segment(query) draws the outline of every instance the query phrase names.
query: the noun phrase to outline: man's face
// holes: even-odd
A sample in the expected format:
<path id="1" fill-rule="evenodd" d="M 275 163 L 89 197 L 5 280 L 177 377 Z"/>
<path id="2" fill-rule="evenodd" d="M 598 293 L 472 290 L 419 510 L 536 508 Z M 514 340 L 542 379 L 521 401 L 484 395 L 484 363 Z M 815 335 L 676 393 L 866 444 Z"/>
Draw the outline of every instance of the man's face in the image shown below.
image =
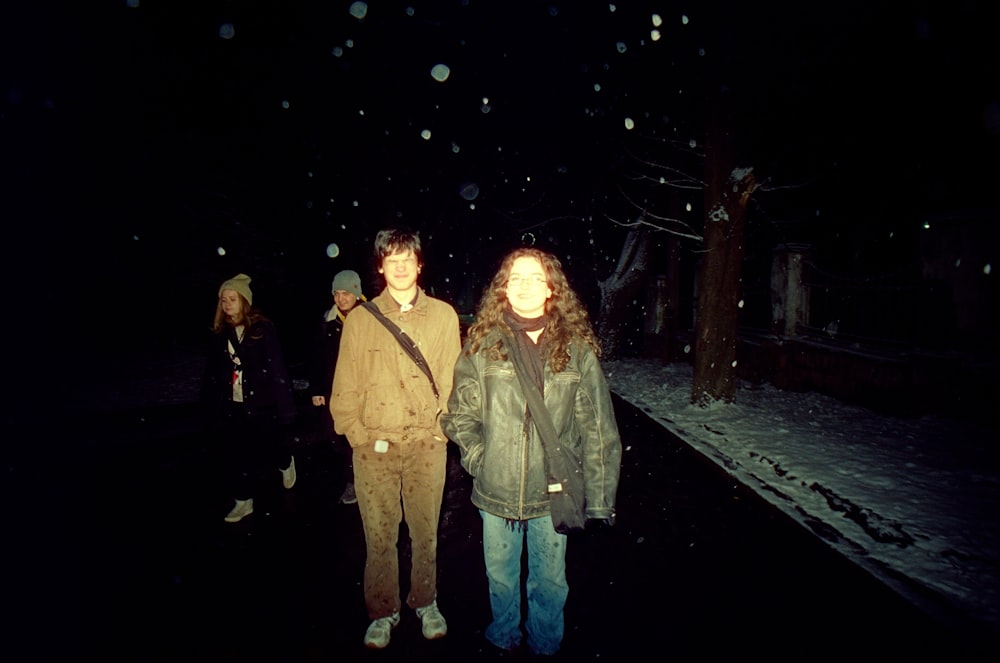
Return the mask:
<path id="1" fill-rule="evenodd" d="M 333 292 L 334 300 L 337 306 L 342 312 L 346 312 L 353 308 L 358 299 L 358 298 L 353 292 L 344 290 L 337 290 Z"/>
<path id="2" fill-rule="evenodd" d="M 411 250 L 394 253 L 383 258 L 382 263 L 378 271 L 383 274 L 389 287 L 395 290 L 404 291 L 414 287 L 420 270 L 415 256 Z"/>

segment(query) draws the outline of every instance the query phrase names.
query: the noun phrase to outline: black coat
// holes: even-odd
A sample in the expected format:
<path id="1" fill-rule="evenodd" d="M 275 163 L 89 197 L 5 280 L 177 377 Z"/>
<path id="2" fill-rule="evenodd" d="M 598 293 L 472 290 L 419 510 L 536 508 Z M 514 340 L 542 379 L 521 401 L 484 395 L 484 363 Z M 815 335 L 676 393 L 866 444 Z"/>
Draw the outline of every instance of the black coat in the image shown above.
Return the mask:
<path id="1" fill-rule="evenodd" d="M 321 396 L 328 400 L 331 396 L 334 372 L 339 353 L 340 341 L 343 328 L 343 322 L 334 307 L 334 316 L 331 320 L 327 320 L 327 313 L 323 314 L 312 348 L 311 374 L 309 380 L 309 396 Z"/>
<path id="2" fill-rule="evenodd" d="M 209 423 L 217 422 L 225 406 L 232 398 L 232 380 L 234 365 L 229 354 L 227 340 L 231 340 L 241 361 L 244 402 L 247 416 L 262 422 L 274 422 L 284 425 L 295 423 L 297 413 L 293 393 L 293 387 L 274 324 L 267 320 L 260 320 L 246 329 L 242 343 L 238 342 L 234 332 L 228 328 L 222 333 L 212 335 L 202 387 L 202 400 Z"/>

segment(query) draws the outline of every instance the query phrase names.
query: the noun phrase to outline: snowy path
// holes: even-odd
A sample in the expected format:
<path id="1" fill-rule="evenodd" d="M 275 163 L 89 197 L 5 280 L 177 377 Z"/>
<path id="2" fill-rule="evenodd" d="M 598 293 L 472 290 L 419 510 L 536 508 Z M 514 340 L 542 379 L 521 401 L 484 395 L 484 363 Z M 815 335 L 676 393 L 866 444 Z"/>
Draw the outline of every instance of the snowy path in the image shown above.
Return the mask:
<path id="1" fill-rule="evenodd" d="M 665 365 L 649 360 L 621 360 L 604 364 L 611 388 L 760 495 L 848 557 L 915 602 L 946 619 L 968 617 L 1000 633 L 1000 479 L 1000 457 L 994 449 L 998 433 L 970 423 L 934 417 L 907 419 L 888 417 L 817 394 L 783 392 L 766 385 L 760 387 L 742 386 L 734 404 L 701 409 L 689 405 L 692 366 L 680 363 Z"/>

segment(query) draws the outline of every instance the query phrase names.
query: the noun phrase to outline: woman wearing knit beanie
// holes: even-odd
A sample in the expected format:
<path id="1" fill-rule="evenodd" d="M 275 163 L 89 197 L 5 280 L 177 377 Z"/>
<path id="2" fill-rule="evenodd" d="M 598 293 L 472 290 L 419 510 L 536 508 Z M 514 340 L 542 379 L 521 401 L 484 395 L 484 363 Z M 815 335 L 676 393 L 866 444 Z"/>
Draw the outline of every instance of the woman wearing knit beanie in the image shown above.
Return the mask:
<path id="1" fill-rule="evenodd" d="M 296 481 L 295 465 L 286 441 L 288 431 L 297 418 L 292 385 L 274 324 L 254 307 L 249 275 L 238 274 L 220 285 L 202 391 L 202 398 L 211 431 L 220 436 L 226 444 L 235 504 L 225 518 L 225 522 L 236 522 L 253 513 L 253 495 L 261 480 L 266 480 L 279 470 L 285 489 L 291 488 Z"/>

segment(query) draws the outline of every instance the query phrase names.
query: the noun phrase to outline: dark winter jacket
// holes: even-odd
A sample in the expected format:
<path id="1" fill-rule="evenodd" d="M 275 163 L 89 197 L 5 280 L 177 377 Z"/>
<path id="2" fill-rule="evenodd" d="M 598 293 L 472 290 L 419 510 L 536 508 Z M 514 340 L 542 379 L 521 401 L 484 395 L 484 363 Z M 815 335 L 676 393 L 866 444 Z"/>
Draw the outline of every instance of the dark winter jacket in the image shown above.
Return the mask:
<path id="1" fill-rule="evenodd" d="M 309 392 L 310 396 L 321 396 L 328 401 L 331 396 L 334 372 L 338 356 L 341 336 L 343 328 L 343 318 L 335 305 L 331 310 L 324 313 L 313 346 Z"/>
<path id="2" fill-rule="evenodd" d="M 274 324 L 267 320 L 261 320 L 246 329 L 242 343 L 238 342 L 235 334 L 229 327 L 223 332 L 212 336 L 202 388 L 202 401 L 210 422 L 218 419 L 227 403 L 232 400 L 232 380 L 234 365 L 229 354 L 227 340 L 231 340 L 241 362 L 244 407 L 248 418 L 288 425 L 294 423 L 297 414 L 293 393 L 293 387 Z"/>
<path id="3" fill-rule="evenodd" d="M 525 435 L 526 401 L 511 360 L 488 360 L 483 349 L 472 355 L 466 345 L 455 366 L 454 385 L 447 412 L 442 418 L 443 432 L 460 447 L 463 467 L 474 477 L 472 501 L 479 509 L 504 518 L 520 520 L 550 515 L 543 447 L 534 423 Z M 544 400 L 562 444 L 574 452 L 583 467 L 587 518 L 606 519 L 613 513 L 620 470 L 621 444 L 606 378 L 595 354 L 590 348 L 572 345 L 570 359 L 563 371 L 554 374 L 547 362 L 544 368 Z M 483 340 L 480 348 L 489 348 L 497 342 L 500 332 L 494 332 Z M 503 335 L 506 346 L 514 342 L 508 333 Z"/>
<path id="4" fill-rule="evenodd" d="M 323 313 L 312 348 L 311 372 L 309 382 L 309 397 L 321 396 L 328 401 L 331 397 L 334 374 L 339 354 L 341 337 L 346 314 L 340 312 L 336 305 Z M 357 301 L 355 307 L 360 305 L 367 300 L 363 294 Z"/>

